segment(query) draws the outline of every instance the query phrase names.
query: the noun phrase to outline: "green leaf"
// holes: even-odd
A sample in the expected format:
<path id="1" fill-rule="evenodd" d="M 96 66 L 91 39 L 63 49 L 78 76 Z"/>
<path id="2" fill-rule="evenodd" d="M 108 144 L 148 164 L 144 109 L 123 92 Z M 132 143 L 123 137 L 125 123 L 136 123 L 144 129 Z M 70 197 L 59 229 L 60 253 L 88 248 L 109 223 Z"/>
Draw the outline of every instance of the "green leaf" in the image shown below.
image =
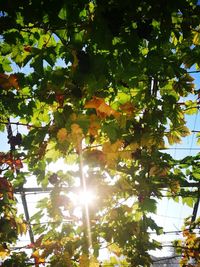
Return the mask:
<path id="1" fill-rule="evenodd" d="M 198 172 L 192 172 L 192 176 L 197 179 L 199 180 L 200 178 L 200 173 Z"/>
<path id="2" fill-rule="evenodd" d="M 56 148 L 56 143 L 53 142 L 49 142 L 46 149 L 47 153 L 46 151 L 45 158 L 46 158 L 48 162 L 55 162 L 59 159 L 60 155 L 59 149 L 58 151 Z"/>
<path id="3" fill-rule="evenodd" d="M 30 65 L 30 66 L 34 68 L 34 70 L 38 75 L 40 78 L 43 74 L 43 57 L 42 59 L 41 55 L 38 55 L 34 57 Z"/>
<path id="4" fill-rule="evenodd" d="M 67 18 L 68 12 L 67 7 L 68 6 L 64 5 L 59 12 L 58 17 L 63 20 L 66 20 Z"/>
<path id="5" fill-rule="evenodd" d="M 102 128 L 102 129 L 108 136 L 112 144 L 113 143 L 118 139 L 119 134 L 119 130 L 120 130 L 118 125 L 114 123 L 110 123 L 108 124 L 104 124 Z"/>
<path id="6" fill-rule="evenodd" d="M 185 114 L 190 115 L 192 115 L 197 114 L 198 110 L 198 108 L 197 101 L 195 101 L 189 100 L 185 102 L 185 106 L 186 106 L 185 110 Z"/>
<path id="7" fill-rule="evenodd" d="M 146 211 L 153 213 L 155 213 L 157 208 L 156 205 L 157 204 L 156 200 L 152 199 L 146 199 L 139 205 L 141 206 L 141 210 Z"/>
<path id="8" fill-rule="evenodd" d="M 182 203 L 187 205 L 188 206 L 192 208 L 194 204 L 195 200 L 191 197 L 183 197 L 182 199 Z"/>
<path id="9" fill-rule="evenodd" d="M 4 71 L 7 72 L 11 72 L 12 70 L 11 63 L 9 59 L 5 58 L 2 60 L 2 64 L 1 62 Z"/>

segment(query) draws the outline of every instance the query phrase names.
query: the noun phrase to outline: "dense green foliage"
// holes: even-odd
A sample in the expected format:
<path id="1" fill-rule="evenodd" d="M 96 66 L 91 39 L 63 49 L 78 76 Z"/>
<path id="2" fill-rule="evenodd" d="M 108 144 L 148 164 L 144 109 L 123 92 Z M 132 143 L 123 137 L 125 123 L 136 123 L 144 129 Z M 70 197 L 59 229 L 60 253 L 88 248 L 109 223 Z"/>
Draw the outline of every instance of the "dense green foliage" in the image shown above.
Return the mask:
<path id="1" fill-rule="evenodd" d="M 182 138 L 190 134 L 185 121 L 185 114 L 194 114 L 197 110 L 198 92 L 189 73 L 191 66 L 199 71 L 200 39 L 200 8 L 194 0 L 109 1 L 100 0 L 92 1 L 18 0 L 0 2 L 0 128 L 4 132 L 7 121 L 15 118 L 21 124 L 28 126 L 28 132 L 21 137 L 19 133 L 10 138 L 11 151 L 0 154 L 1 177 L 0 182 L 0 215 L 0 257 L 8 257 L 3 266 L 29 266 L 30 259 L 23 253 L 11 253 L 8 245 L 13 245 L 19 236 L 27 231 L 27 222 L 17 215 L 16 202 L 13 191 L 22 187 L 27 180 L 36 175 L 38 185 L 44 187 L 53 186 L 48 198 L 38 203 L 39 211 L 32 219 L 34 233 L 39 239 L 29 246 L 34 250 L 32 257 L 37 267 L 41 262 L 48 266 L 72 266 L 91 267 L 100 266 L 97 260 L 101 248 L 106 246 L 116 257 L 112 257 L 101 266 L 113 266 L 117 263 L 121 266 L 150 266 L 151 262 L 149 251 L 162 247 L 157 241 L 151 239 L 148 231 L 154 231 L 159 235 L 163 231 L 150 216 L 156 212 L 156 205 L 163 194 L 162 188 L 168 189 L 168 196 L 176 199 L 181 193 L 183 202 L 193 205 L 197 195 L 191 196 L 189 181 L 198 182 L 200 178 L 199 163 L 200 156 L 188 157 L 179 161 L 174 159 L 163 150 L 166 146 L 181 142 Z M 78 180 L 82 189 L 86 186 L 96 193 L 95 205 L 89 206 L 89 223 L 84 206 L 78 214 L 73 211 L 77 209 L 71 196 L 73 190 L 77 191 Z M 66 164 L 76 164 L 76 170 L 52 172 L 47 166 L 52 162 L 57 162 L 61 157 Z M 184 255 L 183 265 L 193 258 L 199 263 L 199 254 Z M 193 101 L 180 102 L 190 94 L 194 94 Z M 88 171 L 83 174 L 83 165 L 89 166 Z M 49 224 L 40 224 L 44 219 L 48 219 Z M 27 165 L 28 171 L 22 168 Z M 89 225 L 91 232 L 87 231 Z"/>

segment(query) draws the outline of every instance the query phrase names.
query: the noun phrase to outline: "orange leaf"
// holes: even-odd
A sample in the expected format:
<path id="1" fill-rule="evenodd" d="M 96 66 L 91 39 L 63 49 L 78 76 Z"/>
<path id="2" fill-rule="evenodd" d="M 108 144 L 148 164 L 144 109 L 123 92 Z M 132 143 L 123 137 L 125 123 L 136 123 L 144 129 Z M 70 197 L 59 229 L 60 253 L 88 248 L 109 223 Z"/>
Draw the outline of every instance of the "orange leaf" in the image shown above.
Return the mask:
<path id="1" fill-rule="evenodd" d="M 19 85 L 17 80 L 17 76 L 13 74 L 11 74 L 8 80 L 9 80 L 9 82 L 11 86 L 12 87 L 13 87 L 18 90 L 19 89 Z"/>
<path id="2" fill-rule="evenodd" d="M 106 103 L 104 99 L 97 97 L 94 96 L 92 100 L 88 101 L 85 105 L 85 108 L 92 108 L 96 109 L 97 116 L 104 118 L 108 117 L 112 115 L 116 118 L 120 116 L 119 112 L 118 112 L 113 109 L 107 104 Z"/>
<path id="3" fill-rule="evenodd" d="M 122 111 L 128 115 L 132 115 L 134 110 L 134 106 L 130 103 L 132 102 L 128 102 L 126 103 L 121 105 L 120 108 Z"/>
<path id="4" fill-rule="evenodd" d="M 62 143 L 66 141 L 67 139 L 68 134 L 66 129 L 64 128 L 63 128 L 59 129 L 59 131 L 57 133 L 57 138 L 59 143 Z"/>
<path id="5" fill-rule="evenodd" d="M 14 164 L 16 169 L 18 170 L 24 167 L 23 166 L 21 159 L 17 159 L 13 162 Z"/>
<path id="6" fill-rule="evenodd" d="M 35 259 L 35 264 L 43 264 L 44 266 L 45 262 L 45 259 L 41 257 L 38 250 L 37 250 L 33 252 L 31 256 L 31 257 Z"/>
<path id="7" fill-rule="evenodd" d="M 98 97 L 96 97 L 94 96 L 92 100 L 88 101 L 85 105 L 85 108 L 91 108 L 98 109 L 99 106 L 103 103 L 105 103 L 103 99 Z"/>
<path id="8" fill-rule="evenodd" d="M 13 199 L 13 188 L 11 183 L 4 177 L 0 177 L 0 195 L 2 198 L 3 194 L 1 193 L 6 192 L 7 194 L 9 199 Z"/>
<path id="9" fill-rule="evenodd" d="M 19 89 L 19 85 L 17 80 L 17 76 L 15 74 L 11 74 L 10 76 L 6 74 L 2 74 L 1 72 L 0 77 L 0 87 L 1 87 L 6 90 L 8 90 L 12 88 L 14 88 L 18 90 Z"/>

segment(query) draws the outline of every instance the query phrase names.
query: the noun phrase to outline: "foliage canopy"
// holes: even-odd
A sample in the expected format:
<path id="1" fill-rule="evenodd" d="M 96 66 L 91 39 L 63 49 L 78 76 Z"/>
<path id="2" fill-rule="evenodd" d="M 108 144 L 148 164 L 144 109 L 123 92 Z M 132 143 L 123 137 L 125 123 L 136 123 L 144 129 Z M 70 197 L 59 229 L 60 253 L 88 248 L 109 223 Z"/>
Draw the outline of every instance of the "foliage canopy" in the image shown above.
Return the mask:
<path id="1" fill-rule="evenodd" d="M 151 239 L 149 231 L 155 231 L 158 235 L 162 233 L 161 227 L 152 219 L 151 214 L 156 212 L 156 205 L 163 194 L 163 188 L 167 188 L 169 197 L 176 198 L 181 194 L 183 201 L 193 205 L 196 200 L 197 194 L 192 197 L 188 181 L 199 182 L 199 154 L 179 160 L 175 160 L 163 150 L 166 145 L 180 143 L 183 138 L 191 133 L 186 126 L 185 115 L 197 113 L 199 92 L 195 87 L 189 71 L 192 67 L 199 71 L 200 39 L 200 8 L 194 0 L 108 1 L 102 0 L 62 1 L 48 0 L 18 1 L 1 1 L 0 6 L 0 109 L 1 131 L 10 130 L 9 120 L 15 119 L 21 124 L 28 127 L 27 133 L 9 134 L 11 150 L 7 153 L 0 153 L 1 176 L 0 181 L 1 215 L 0 256 L 6 260 L 3 266 L 30 266 L 30 258 L 23 252 L 11 252 L 9 246 L 15 243 L 19 235 L 27 232 L 30 223 L 17 215 L 16 200 L 13 193 L 23 187 L 26 181 L 34 175 L 37 179 L 38 185 L 44 188 L 52 186 L 49 197 L 38 203 L 39 212 L 32 217 L 33 232 L 39 238 L 28 247 L 33 249 L 32 257 L 35 261 L 35 265 L 92 267 L 99 266 L 98 260 L 99 250 L 106 246 L 114 256 L 101 266 L 150 266 L 151 262 L 149 251 L 162 247 L 157 241 Z M 77 180 L 82 189 L 90 188 L 96 192 L 95 205 L 89 207 L 89 221 L 87 208 L 77 215 L 70 194 L 78 189 Z M 78 170 L 52 172 L 48 166 L 62 158 L 66 164 L 75 164 Z M 199 253 L 194 252 L 199 243 L 197 236 L 193 239 L 195 246 L 193 253 L 183 253 L 182 266 L 192 259 L 199 263 Z M 187 221 L 186 229 L 190 230 L 185 236 L 189 239 L 194 227 Z M 194 94 L 193 100 L 179 103 L 190 94 Z M 179 253 L 188 243 L 179 243 Z M 41 224 L 44 219 L 48 219 L 48 224 Z M 83 165 L 89 166 L 85 174 Z"/>

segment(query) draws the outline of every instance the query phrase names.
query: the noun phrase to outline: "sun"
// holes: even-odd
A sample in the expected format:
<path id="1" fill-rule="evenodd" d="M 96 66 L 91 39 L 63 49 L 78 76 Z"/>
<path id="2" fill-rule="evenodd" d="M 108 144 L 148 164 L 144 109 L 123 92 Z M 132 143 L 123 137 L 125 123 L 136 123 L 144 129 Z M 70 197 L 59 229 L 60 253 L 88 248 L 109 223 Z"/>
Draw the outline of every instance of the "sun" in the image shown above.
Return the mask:
<path id="1" fill-rule="evenodd" d="M 96 198 L 95 192 L 91 190 L 87 190 L 83 191 L 80 191 L 76 193 L 72 193 L 72 191 L 69 195 L 69 197 L 75 206 L 83 206 L 87 205 L 88 206 L 93 205 L 94 202 Z"/>
<path id="2" fill-rule="evenodd" d="M 81 204 L 89 205 L 93 204 L 94 199 L 95 201 L 95 196 L 94 192 L 90 191 L 91 190 L 87 190 L 85 191 L 81 191 L 78 196 L 79 198 L 80 205 Z"/>

